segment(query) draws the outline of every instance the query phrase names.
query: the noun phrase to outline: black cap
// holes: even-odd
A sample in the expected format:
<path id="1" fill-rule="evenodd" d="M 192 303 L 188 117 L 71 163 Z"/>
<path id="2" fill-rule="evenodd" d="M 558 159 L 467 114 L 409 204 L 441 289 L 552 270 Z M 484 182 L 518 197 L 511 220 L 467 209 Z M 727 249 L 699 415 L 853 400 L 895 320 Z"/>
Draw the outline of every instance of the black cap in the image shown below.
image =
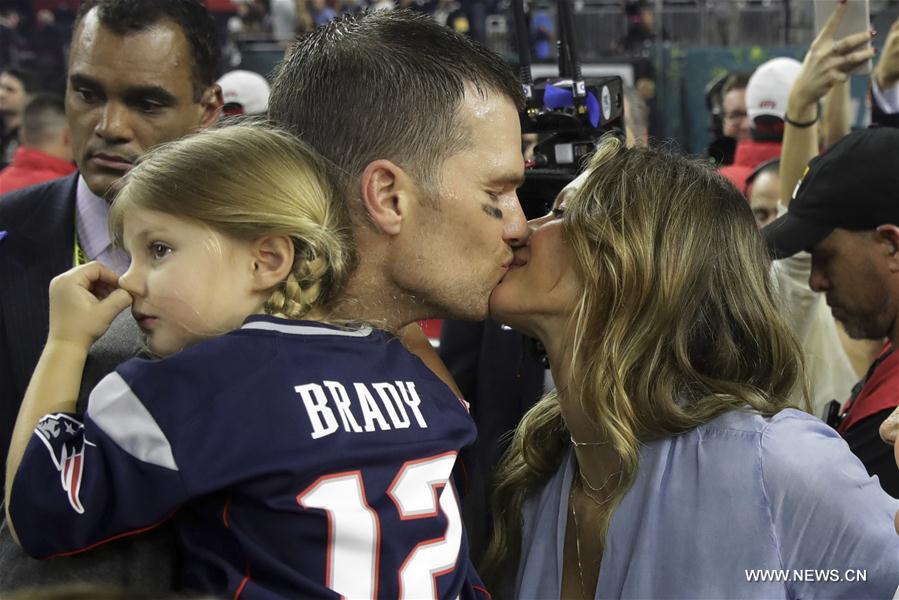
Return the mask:
<path id="1" fill-rule="evenodd" d="M 800 251 L 810 249 L 837 228 L 852 230 L 872 230 L 883 224 L 899 224 L 899 129 L 884 127 L 873 127 L 846 135 L 822 155 L 811 160 L 794 192 L 787 213 L 761 230 L 775 259 L 789 257 Z"/>

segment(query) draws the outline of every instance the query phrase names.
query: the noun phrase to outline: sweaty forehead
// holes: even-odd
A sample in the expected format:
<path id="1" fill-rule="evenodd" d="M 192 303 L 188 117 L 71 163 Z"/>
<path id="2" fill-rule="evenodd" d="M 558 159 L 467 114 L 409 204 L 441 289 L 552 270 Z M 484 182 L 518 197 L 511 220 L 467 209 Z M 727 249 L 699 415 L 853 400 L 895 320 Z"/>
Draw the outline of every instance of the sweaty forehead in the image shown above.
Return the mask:
<path id="1" fill-rule="evenodd" d="M 76 31 L 71 45 L 69 70 L 71 75 L 79 75 L 91 78 L 112 89 L 133 87 L 162 86 L 176 96 L 193 95 L 193 83 L 192 62 L 189 43 L 180 27 L 173 22 L 165 20 L 160 21 L 143 30 L 120 34 L 103 25 L 97 16 L 96 9 L 85 15 Z"/>

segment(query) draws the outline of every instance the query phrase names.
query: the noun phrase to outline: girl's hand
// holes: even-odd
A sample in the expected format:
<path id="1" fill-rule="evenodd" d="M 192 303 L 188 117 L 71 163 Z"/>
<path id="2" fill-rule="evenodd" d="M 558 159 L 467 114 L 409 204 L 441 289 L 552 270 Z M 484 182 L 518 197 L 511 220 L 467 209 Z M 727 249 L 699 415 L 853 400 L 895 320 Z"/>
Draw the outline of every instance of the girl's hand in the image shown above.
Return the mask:
<path id="1" fill-rule="evenodd" d="M 48 342 L 65 342 L 87 350 L 106 330 L 117 315 L 131 304 L 132 299 L 129 293 L 118 287 L 118 276 L 99 262 L 92 262 L 74 268 L 54 278 L 50 285 L 50 321 Z"/>
<path id="2" fill-rule="evenodd" d="M 798 112 L 817 103 L 836 84 L 848 81 L 850 74 L 873 57 L 875 52 L 872 47 L 865 47 L 873 35 L 873 31 L 865 31 L 852 34 L 838 40 L 833 39 L 847 8 L 847 3 L 843 2 L 837 5 L 827 22 L 811 45 L 803 61 L 802 68 L 791 92 L 791 103 Z M 787 113 L 791 118 L 797 119 L 793 114 Z"/>

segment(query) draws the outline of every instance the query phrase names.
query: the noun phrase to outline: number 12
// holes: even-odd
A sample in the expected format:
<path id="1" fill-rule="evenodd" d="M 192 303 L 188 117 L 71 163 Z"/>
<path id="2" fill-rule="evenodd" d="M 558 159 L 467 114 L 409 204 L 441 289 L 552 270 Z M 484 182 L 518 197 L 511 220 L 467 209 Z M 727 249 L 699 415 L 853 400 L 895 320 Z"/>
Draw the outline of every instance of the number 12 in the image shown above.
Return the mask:
<path id="1" fill-rule="evenodd" d="M 380 540 L 380 526 L 378 515 L 367 502 L 361 472 L 357 470 L 322 476 L 296 497 L 301 507 L 322 509 L 327 512 L 329 532 L 326 585 L 346 598 L 359 599 L 376 599 L 378 592 L 378 563 Z M 449 452 L 440 455 L 406 462 L 399 471 L 388 489 L 388 494 L 396 506 L 401 520 L 432 518 L 442 511 L 448 522 L 444 537 L 420 542 L 405 559 L 398 571 L 400 599 L 437 598 L 436 577 L 451 571 L 456 564 L 461 545 L 462 525 L 458 502 L 452 487 L 448 483 L 456 458 L 457 452 Z"/>

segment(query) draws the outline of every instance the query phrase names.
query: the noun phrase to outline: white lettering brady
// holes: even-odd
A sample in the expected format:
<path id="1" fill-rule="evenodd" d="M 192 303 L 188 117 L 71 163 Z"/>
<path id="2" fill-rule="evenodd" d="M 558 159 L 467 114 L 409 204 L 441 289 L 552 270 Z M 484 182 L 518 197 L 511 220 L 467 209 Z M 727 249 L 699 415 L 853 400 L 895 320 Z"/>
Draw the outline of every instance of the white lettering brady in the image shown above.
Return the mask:
<path id="1" fill-rule="evenodd" d="M 398 393 L 394 386 L 388 383 L 375 383 L 372 386 L 377 392 L 385 406 L 394 428 L 398 429 L 403 428 L 408 428 L 410 424 L 409 418 L 403 406 Z"/>
<path id="2" fill-rule="evenodd" d="M 428 426 L 418 408 L 421 403 L 421 400 L 418 395 L 413 382 L 407 382 L 395 381 L 396 384 L 402 396 L 403 400 L 412 410 L 420 427 L 427 428 Z"/>
<path id="3" fill-rule="evenodd" d="M 317 439 L 335 432 L 338 426 L 332 410 L 326 406 L 327 400 L 321 386 L 317 384 L 312 383 L 304 385 L 295 386 L 295 390 L 302 398 L 308 414 L 313 428 L 311 435 L 312 439 Z"/>
<path id="4" fill-rule="evenodd" d="M 345 389 L 339 382 L 329 381 L 322 382 L 327 388 L 337 408 L 342 421 L 344 430 L 356 432 L 361 432 L 362 428 L 358 424 L 350 409 L 350 400 Z"/>
<path id="5" fill-rule="evenodd" d="M 320 384 L 312 383 L 295 386 L 295 390 L 300 396 L 309 418 L 312 439 L 318 439 L 332 434 L 341 429 L 348 433 L 356 433 L 410 428 L 413 419 L 420 428 L 429 428 L 420 409 L 421 401 L 413 382 L 383 382 L 367 384 L 357 382 L 353 384 L 354 394 L 350 395 L 344 385 L 335 381 L 324 381 Z"/>
<path id="6" fill-rule="evenodd" d="M 358 383 L 354 383 L 354 387 L 361 407 L 365 424 L 364 430 L 369 432 L 375 429 L 374 425 L 376 421 L 381 430 L 388 430 L 389 426 L 384 418 L 373 397 L 364 384 Z"/>

